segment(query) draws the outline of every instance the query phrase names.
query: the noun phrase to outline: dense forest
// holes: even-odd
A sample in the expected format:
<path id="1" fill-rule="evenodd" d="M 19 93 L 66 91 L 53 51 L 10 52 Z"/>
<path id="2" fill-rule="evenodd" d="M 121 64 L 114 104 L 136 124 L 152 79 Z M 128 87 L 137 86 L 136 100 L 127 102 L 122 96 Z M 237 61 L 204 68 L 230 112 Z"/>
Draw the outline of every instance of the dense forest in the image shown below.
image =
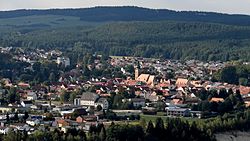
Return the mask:
<path id="1" fill-rule="evenodd" d="M 165 20 L 184 21 L 208 22 L 236 25 L 250 25 L 250 16 L 244 15 L 233 15 L 208 12 L 183 11 L 176 11 L 164 9 L 150 9 L 138 7 L 128 6 L 123 7 L 96 7 L 92 8 L 74 9 L 61 9 L 39 10 L 26 10 L 6 11 L 0 12 L 0 18 L 12 18 L 28 16 L 32 16 L 53 15 L 70 16 L 79 17 L 81 20 L 86 21 L 104 22 L 111 21 L 161 21 Z"/>
<path id="2" fill-rule="evenodd" d="M 26 47 L 37 48 L 52 48 L 76 50 L 76 52 L 89 53 L 102 53 L 104 52 L 110 55 L 129 56 L 155 57 L 159 58 L 176 59 L 188 59 L 211 60 L 222 60 L 220 61 L 236 60 L 240 59 L 249 61 L 250 57 L 250 27 L 246 26 L 238 26 L 208 23 L 186 22 L 164 21 L 159 21 L 157 22 L 122 22 L 108 23 L 96 26 L 80 26 L 60 28 L 53 28 L 39 29 L 24 32 L 23 28 L 13 29 L 5 33 L 0 34 L 0 46 Z"/>
<path id="3" fill-rule="evenodd" d="M 0 12 L 0 46 L 6 47 L 9 46 L 15 47 L 36 48 L 70 50 L 83 54 L 88 53 L 93 53 L 126 56 L 134 56 L 151 57 L 173 59 L 181 59 L 216 60 L 226 61 L 231 60 L 237 60 L 250 61 L 250 16 L 242 15 L 233 15 L 204 12 L 178 12 L 169 10 L 138 8 L 140 7 L 95 7 L 97 8 L 73 9 L 28 10 L 4 11 Z"/>

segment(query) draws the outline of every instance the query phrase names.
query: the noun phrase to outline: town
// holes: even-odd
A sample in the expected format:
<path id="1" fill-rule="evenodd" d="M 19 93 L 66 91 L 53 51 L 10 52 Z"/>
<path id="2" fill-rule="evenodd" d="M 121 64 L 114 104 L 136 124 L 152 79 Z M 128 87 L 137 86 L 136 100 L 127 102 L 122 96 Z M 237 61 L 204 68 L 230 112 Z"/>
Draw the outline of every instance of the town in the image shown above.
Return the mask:
<path id="1" fill-rule="evenodd" d="M 134 57 L 109 56 L 94 54 L 85 54 L 80 57 L 76 55 L 73 57 L 63 51 L 35 49 L 31 50 L 19 48 L 0 48 L 0 60 L 1 64 L 0 75 L 1 80 L 0 91 L 0 134 L 6 134 L 11 130 L 32 134 L 37 130 L 41 131 L 50 130 L 50 131 L 59 130 L 64 133 L 75 129 L 87 132 L 93 132 L 93 128 L 99 125 L 108 126 L 112 124 L 137 123 L 141 123 L 158 117 L 167 118 L 206 119 L 224 115 L 250 106 L 250 89 L 248 82 L 235 84 L 216 81 L 214 77 L 222 70 L 226 68 L 235 65 L 233 63 L 216 61 L 204 62 L 196 60 L 174 60 Z M 247 61 L 241 63 L 247 65 Z"/>

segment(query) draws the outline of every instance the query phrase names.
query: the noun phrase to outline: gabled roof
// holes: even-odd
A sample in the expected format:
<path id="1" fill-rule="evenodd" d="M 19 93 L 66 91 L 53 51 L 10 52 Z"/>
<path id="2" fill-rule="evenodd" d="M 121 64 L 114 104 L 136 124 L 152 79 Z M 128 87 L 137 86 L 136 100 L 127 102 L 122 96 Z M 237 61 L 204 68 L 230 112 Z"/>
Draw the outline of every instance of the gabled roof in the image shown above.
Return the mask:
<path id="1" fill-rule="evenodd" d="M 250 94 L 250 87 L 240 86 L 240 92 L 243 96 L 244 95 Z"/>
<path id="2" fill-rule="evenodd" d="M 100 96 L 95 93 L 89 92 L 84 92 L 81 97 L 81 100 L 94 101 L 96 101 L 99 97 Z"/>
<path id="3" fill-rule="evenodd" d="M 178 78 L 176 81 L 176 85 L 180 87 L 186 86 L 188 83 L 188 79 Z"/>
<path id="4" fill-rule="evenodd" d="M 213 97 L 210 101 L 211 102 L 223 102 L 225 100 L 222 98 L 217 98 Z"/>
<path id="5" fill-rule="evenodd" d="M 137 79 L 138 81 L 142 81 L 147 82 L 150 76 L 150 74 L 141 74 Z"/>
<path id="6" fill-rule="evenodd" d="M 33 104 L 32 101 L 28 100 L 23 101 L 24 104 Z"/>
<path id="7" fill-rule="evenodd" d="M 98 103 L 106 103 L 104 102 L 108 100 L 105 98 L 99 98 L 97 102 Z"/>

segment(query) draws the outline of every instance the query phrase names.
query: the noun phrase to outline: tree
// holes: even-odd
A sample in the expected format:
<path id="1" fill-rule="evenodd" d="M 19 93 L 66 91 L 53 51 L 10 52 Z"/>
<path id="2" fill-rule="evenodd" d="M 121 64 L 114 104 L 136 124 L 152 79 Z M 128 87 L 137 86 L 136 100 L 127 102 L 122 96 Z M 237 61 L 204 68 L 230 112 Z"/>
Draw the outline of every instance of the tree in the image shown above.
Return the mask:
<path id="1" fill-rule="evenodd" d="M 219 93 L 219 97 L 224 99 L 228 97 L 229 96 L 227 91 L 225 90 L 227 89 L 220 89 Z"/>
<path id="2" fill-rule="evenodd" d="M 164 130 L 164 123 L 162 119 L 161 118 L 157 118 L 156 121 L 155 129 L 158 130 Z"/>
<path id="3" fill-rule="evenodd" d="M 146 131 L 147 133 L 152 134 L 154 131 L 154 126 L 151 120 L 148 122 L 148 123 Z"/>
<path id="4" fill-rule="evenodd" d="M 56 81 L 56 77 L 54 73 L 52 71 L 49 76 L 49 81 L 51 82 L 55 82 Z"/>
<path id="5" fill-rule="evenodd" d="M 115 108 L 120 108 L 120 107 L 122 103 L 122 98 L 124 98 L 120 95 L 122 94 L 117 94 L 114 96 L 114 99 L 113 103 L 112 108 L 117 109 Z"/>
<path id="6" fill-rule="evenodd" d="M 70 97 L 70 93 L 66 91 L 62 91 L 61 96 L 60 94 L 60 98 L 61 102 L 68 102 Z"/>
<path id="7" fill-rule="evenodd" d="M 74 141 L 74 137 L 70 134 L 69 134 L 66 139 L 68 141 Z"/>
<path id="8" fill-rule="evenodd" d="M 17 88 L 13 87 L 11 87 L 8 91 L 7 95 L 7 99 L 8 103 L 13 103 L 20 100 L 20 97 L 17 92 Z"/>
<path id="9" fill-rule="evenodd" d="M 7 111 L 6 118 L 7 123 L 9 123 L 10 119 L 9 114 Z"/>
<path id="10" fill-rule="evenodd" d="M 229 66 L 224 68 L 223 68 L 221 72 L 221 76 L 220 79 L 224 82 L 226 82 L 232 84 L 238 84 L 238 76 L 236 72 L 236 67 L 234 66 Z"/>
<path id="11" fill-rule="evenodd" d="M 15 131 L 11 129 L 8 133 L 6 133 L 8 134 L 3 137 L 3 141 L 17 141 L 21 140 L 20 133 L 16 133 Z"/>
<path id="12" fill-rule="evenodd" d="M 18 121 L 19 119 L 18 114 L 19 113 L 15 112 L 13 120 Z"/>
<path id="13" fill-rule="evenodd" d="M 164 138 L 164 131 L 165 133 L 164 123 L 162 119 L 161 118 L 157 118 L 156 121 L 154 132 L 155 135 L 161 140 L 165 139 Z"/>
<path id="14" fill-rule="evenodd" d="M 24 120 L 27 120 L 29 116 L 28 112 L 26 111 L 25 110 L 24 117 L 23 116 Z"/>
<path id="15" fill-rule="evenodd" d="M 77 94 L 77 92 L 73 91 L 75 92 L 70 93 L 70 96 L 69 101 L 73 103 L 75 98 L 76 98 Z"/>
<path id="16" fill-rule="evenodd" d="M 78 134 L 83 141 L 87 141 L 86 135 L 84 131 L 82 129 L 78 131 Z"/>
<path id="17" fill-rule="evenodd" d="M 204 88 L 203 88 L 197 92 L 197 96 L 202 100 L 207 100 L 208 96 L 208 93 L 206 89 Z"/>
<path id="18" fill-rule="evenodd" d="M 97 111 L 101 111 L 102 110 L 102 106 L 101 105 L 97 105 L 97 108 L 96 106 Z"/>
<path id="19" fill-rule="evenodd" d="M 105 141 L 106 139 L 106 131 L 104 126 L 102 126 L 99 136 L 99 137 L 101 141 Z"/>
<path id="20" fill-rule="evenodd" d="M 248 84 L 248 79 L 246 78 L 239 78 L 239 85 L 247 86 Z"/>

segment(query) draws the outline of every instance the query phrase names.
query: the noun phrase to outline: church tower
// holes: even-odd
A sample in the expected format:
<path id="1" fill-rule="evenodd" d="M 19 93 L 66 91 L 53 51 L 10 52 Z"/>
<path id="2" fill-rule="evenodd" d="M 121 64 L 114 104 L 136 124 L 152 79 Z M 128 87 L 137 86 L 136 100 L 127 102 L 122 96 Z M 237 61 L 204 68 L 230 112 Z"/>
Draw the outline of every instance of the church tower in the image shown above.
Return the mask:
<path id="1" fill-rule="evenodd" d="M 135 71 L 135 81 L 139 76 L 139 70 L 136 66 Z"/>

